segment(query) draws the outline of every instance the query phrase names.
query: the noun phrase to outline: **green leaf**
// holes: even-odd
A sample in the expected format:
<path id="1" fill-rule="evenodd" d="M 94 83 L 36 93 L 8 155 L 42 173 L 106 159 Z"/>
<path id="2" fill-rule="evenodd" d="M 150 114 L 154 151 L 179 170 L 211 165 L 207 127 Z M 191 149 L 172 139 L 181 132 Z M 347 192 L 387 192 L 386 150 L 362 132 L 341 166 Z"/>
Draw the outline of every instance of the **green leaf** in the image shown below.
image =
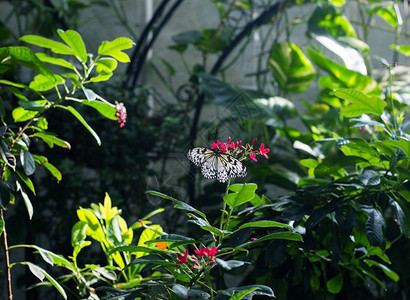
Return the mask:
<path id="1" fill-rule="evenodd" d="M 20 83 L 15 83 L 8 80 L 6 80 L 0 79 L 0 84 L 3 84 L 15 87 L 24 89 L 28 89 L 28 86 Z"/>
<path id="2" fill-rule="evenodd" d="M 364 159 L 365 158 L 354 156 L 346 156 L 341 159 L 340 157 L 332 158 L 327 158 L 322 161 L 314 170 L 314 173 L 316 177 L 323 177 L 334 174 L 340 170 L 341 169 L 349 166 L 353 166 L 359 163 L 366 162 L 368 161 Z"/>
<path id="3" fill-rule="evenodd" d="M 172 288 L 172 291 L 179 297 L 183 299 L 188 299 L 188 289 L 182 285 L 178 284 L 174 284 Z"/>
<path id="4" fill-rule="evenodd" d="M 77 69 L 73 65 L 64 59 L 60 58 L 53 57 L 47 54 L 43 53 L 39 52 L 41 53 L 36 53 L 36 55 L 39 59 L 39 60 L 43 62 L 61 66 L 69 69 L 73 70 Z"/>
<path id="5" fill-rule="evenodd" d="M 380 184 L 380 180 L 381 176 L 376 172 L 372 170 L 366 170 L 361 174 L 359 174 L 358 178 L 361 183 L 365 186 L 374 186 Z"/>
<path id="6" fill-rule="evenodd" d="M 239 96 L 240 92 L 225 82 L 214 76 L 210 74 L 204 73 L 199 73 L 198 76 L 199 82 L 202 89 L 207 96 L 213 99 L 216 104 L 223 105 L 229 103 L 229 100 L 233 99 Z"/>
<path id="7" fill-rule="evenodd" d="M 237 293 L 233 296 L 228 299 L 230 300 L 238 300 L 243 299 L 246 295 L 250 294 L 254 291 L 258 289 L 256 288 L 251 288 L 253 289 L 248 289 L 244 291 L 242 291 L 239 293 Z"/>
<path id="8" fill-rule="evenodd" d="M 365 263 L 369 265 L 371 268 L 371 266 L 375 266 L 381 269 L 384 273 L 387 276 L 392 280 L 395 282 L 398 282 L 400 278 L 398 274 L 386 266 L 385 265 L 373 260 L 369 259 L 364 259 Z"/>
<path id="9" fill-rule="evenodd" d="M 46 143 L 48 144 L 50 148 L 53 148 L 54 145 L 56 145 L 63 148 L 70 149 L 71 149 L 71 145 L 68 142 L 61 139 L 57 138 L 54 134 L 45 132 L 36 132 L 38 133 L 34 133 L 30 136 L 35 137 L 37 137 L 41 139 Z"/>
<path id="10" fill-rule="evenodd" d="M 85 240 L 86 236 L 86 230 L 88 226 L 89 225 L 85 222 L 83 221 L 79 221 L 72 227 L 71 236 L 71 244 L 73 247 L 81 245 L 84 240 Z"/>
<path id="11" fill-rule="evenodd" d="M 32 35 L 26 35 L 22 37 L 21 36 L 20 40 L 31 44 L 50 49 L 53 52 L 57 54 L 75 55 L 73 49 L 62 43 L 49 39 L 40 36 Z"/>
<path id="12" fill-rule="evenodd" d="M 294 118 L 294 117 L 298 116 L 298 112 L 294 104 L 290 101 L 288 99 L 277 96 L 273 97 L 267 98 L 260 98 L 253 100 L 256 104 L 260 106 L 268 117 L 275 117 L 283 121 Z"/>
<path id="13" fill-rule="evenodd" d="M 333 294 L 337 294 L 341 291 L 343 284 L 343 277 L 341 273 L 340 273 L 328 281 L 327 282 L 327 288 L 329 292 Z"/>
<path id="14" fill-rule="evenodd" d="M 100 223 L 99 222 L 97 218 L 90 210 L 81 208 L 77 210 L 77 215 L 79 219 L 79 220 L 84 222 L 88 225 L 86 229 L 86 234 L 90 236 L 94 239 L 102 243 L 105 239 L 105 235 Z"/>
<path id="15" fill-rule="evenodd" d="M 181 32 L 173 36 L 172 35 L 172 39 L 176 44 L 180 45 L 193 44 L 199 39 L 203 36 L 201 32 L 197 30 L 191 30 L 187 31 Z"/>
<path id="16" fill-rule="evenodd" d="M 35 112 L 43 111 L 45 108 L 43 104 L 40 103 L 44 103 L 44 101 L 40 102 L 41 101 L 18 101 L 19 105 L 24 109 L 28 111 L 37 111 Z"/>
<path id="17" fill-rule="evenodd" d="M 246 223 L 240 226 L 238 229 L 241 229 L 251 227 L 267 227 L 286 228 L 293 229 L 293 227 L 289 225 L 281 223 L 275 221 L 261 220 L 262 221 L 258 221 Z"/>
<path id="18" fill-rule="evenodd" d="M 406 56 L 410 56 L 410 45 L 391 45 L 390 48 Z"/>
<path id="19" fill-rule="evenodd" d="M 47 158 L 43 156 L 35 155 L 33 155 L 34 160 L 39 164 L 44 166 L 51 174 L 52 175 L 56 178 L 58 182 L 61 181 L 62 177 L 62 175 L 61 173 L 56 167 L 49 163 Z"/>
<path id="20" fill-rule="evenodd" d="M 123 63 L 130 62 L 130 59 L 128 55 L 121 50 L 123 50 L 131 48 L 134 44 L 132 40 L 128 38 L 122 37 L 121 37 L 111 41 L 103 41 L 101 45 L 99 46 L 98 50 L 98 54 L 101 55 L 106 55 L 110 56 Z"/>
<path id="21" fill-rule="evenodd" d="M 254 295 L 266 296 L 271 297 L 275 297 L 275 296 L 271 288 L 267 286 L 254 284 L 255 285 L 248 285 L 239 287 L 235 287 L 220 291 L 221 294 L 224 295 L 232 297 L 240 292 L 245 291 L 252 289 L 254 289 L 253 294 Z"/>
<path id="22" fill-rule="evenodd" d="M 12 115 L 14 120 L 14 122 L 23 122 L 34 118 L 38 113 L 38 111 L 28 111 L 21 107 L 17 107 L 12 111 Z"/>
<path id="23" fill-rule="evenodd" d="M 366 221 L 366 234 L 368 238 L 370 245 L 375 246 L 381 246 L 384 240 L 383 235 L 384 220 L 382 215 L 379 210 L 376 209 L 370 206 L 367 206 L 363 205 L 361 209 L 368 213 L 368 217 Z"/>
<path id="24" fill-rule="evenodd" d="M 19 177 L 31 191 L 35 196 L 36 192 L 35 194 L 35 188 L 33 183 L 30 178 L 29 178 L 23 173 L 18 170 L 16 170 L 16 174 L 18 175 L 18 179 Z"/>
<path id="25" fill-rule="evenodd" d="M 28 196 L 22 188 L 18 181 L 16 182 L 17 190 L 18 192 L 19 190 L 21 194 L 25 204 L 29 217 L 30 221 L 32 219 L 33 213 L 33 206 Z"/>
<path id="26" fill-rule="evenodd" d="M 86 63 L 87 61 L 87 53 L 84 42 L 83 41 L 80 35 L 80 34 L 73 30 L 69 30 L 65 31 L 58 29 L 57 32 L 60 37 L 73 51 L 73 55 L 75 55 L 81 62 Z"/>
<path id="27" fill-rule="evenodd" d="M 348 117 L 356 117 L 365 114 L 372 113 L 381 116 L 387 103 L 378 97 L 369 97 L 361 91 L 354 89 L 340 89 L 334 92 L 337 97 L 338 97 L 351 102 L 351 105 L 346 106 L 341 109 L 341 115 Z"/>
<path id="28" fill-rule="evenodd" d="M 229 190 L 234 192 L 228 194 L 223 198 L 226 203 L 231 207 L 236 207 L 252 200 L 255 196 L 255 192 L 257 188 L 257 185 L 252 183 L 249 184 L 247 183 L 243 184 L 234 184 L 229 186 Z"/>
<path id="29" fill-rule="evenodd" d="M 398 138 L 398 140 L 386 140 L 382 141 L 382 144 L 385 145 L 393 147 L 397 147 L 401 149 L 405 153 L 408 158 L 410 158 L 410 141 L 402 138 Z"/>
<path id="30" fill-rule="evenodd" d="M 55 80 L 55 76 L 53 72 L 44 64 L 40 61 L 33 51 L 26 47 L 8 47 L 8 54 L 13 60 L 22 65 L 26 67 L 30 68 L 52 80 Z"/>
<path id="31" fill-rule="evenodd" d="M 408 230 L 406 224 L 406 220 L 405 222 L 406 217 L 401 207 L 398 202 L 393 200 L 394 199 L 390 199 L 389 204 L 394 207 L 394 211 L 395 209 L 397 219 L 403 233 L 406 238 L 408 237 Z"/>
<path id="32" fill-rule="evenodd" d="M 81 100 L 82 104 L 89 106 L 93 108 L 99 112 L 101 114 L 107 118 L 113 120 L 117 120 L 117 117 L 115 116 L 116 112 L 116 107 L 111 104 L 95 100 L 96 101 Z"/>
<path id="33" fill-rule="evenodd" d="M 248 262 L 236 260 L 233 260 L 225 261 L 221 259 L 217 258 L 215 259 L 216 263 L 224 269 L 229 271 L 235 268 L 240 267 L 246 264 L 251 264 Z"/>
<path id="34" fill-rule="evenodd" d="M 116 69 L 118 64 L 117 60 L 114 59 L 109 57 L 103 57 L 105 58 L 101 58 L 95 62 L 96 66 L 96 71 L 99 73 L 108 73 L 112 72 Z"/>
<path id="35" fill-rule="evenodd" d="M 289 232 L 279 232 L 277 233 L 273 233 L 265 236 L 254 241 L 247 242 L 236 247 L 234 248 L 242 248 L 255 245 L 255 244 L 269 240 L 274 240 L 279 239 L 295 241 L 301 241 L 303 240 L 301 235 L 297 233 Z"/>
<path id="36" fill-rule="evenodd" d="M 145 192 L 148 194 L 160 197 L 164 199 L 170 200 L 176 203 L 177 204 L 173 207 L 176 208 L 192 212 L 194 212 L 199 215 L 206 220 L 206 215 L 202 212 L 198 210 L 186 203 L 176 199 L 172 197 L 156 191 L 149 190 Z"/>
<path id="37" fill-rule="evenodd" d="M 28 176 L 32 175 L 35 171 L 35 162 L 33 157 L 31 153 L 26 150 L 22 148 L 21 147 L 20 154 L 20 160 L 24 170 L 25 174 Z"/>
<path id="38" fill-rule="evenodd" d="M 176 234 L 164 234 L 154 239 L 145 241 L 145 244 L 150 244 L 160 242 L 182 242 L 186 243 L 185 242 L 191 243 L 196 241 L 195 240 L 191 238 Z"/>
<path id="39" fill-rule="evenodd" d="M 71 106 L 66 106 L 59 105 L 55 106 L 64 109 L 68 111 L 76 117 L 83 125 L 93 136 L 99 145 L 101 145 L 101 141 L 99 137 L 96 132 L 92 129 L 80 114 Z"/>
<path id="40" fill-rule="evenodd" d="M 29 87 L 31 89 L 35 91 L 41 92 L 42 91 L 47 91 L 53 88 L 58 84 L 62 83 L 62 80 L 58 80 L 57 82 L 55 78 L 52 79 L 41 74 L 40 74 L 36 76 L 35 76 L 33 81 L 30 82 Z M 58 78 L 62 78 L 60 77 L 55 77 Z"/>
<path id="41" fill-rule="evenodd" d="M 65 299 L 67 299 L 67 296 L 64 290 L 59 283 L 44 270 L 38 266 L 29 262 L 20 262 L 20 264 L 24 264 L 28 266 L 30 270 L 36 277 L 40 279 L 40 281 L 43 281 L 44 277 L 48 279 L 48 280 L 57 290 L 63 297 Z"/>
<path id="42" fill-rule="evenodd" d="M 0 152 L 1 158 L 4 160 L 2 161 L 13 170 L 15 170 L 16 164 L 16 159 L 14 155 L 11 152 L 8 146 L 5 142 L 1 141 L 0 142 Z"/>
<path id="43" fill-rule="evenodd" d="M 278 83 L 281 89 L 288 92 L 293 92 L 302 93 L 307 91 L 312 81 L 315 76 L 316 72 L 312 64 L 299 47 L 292 43 L 283 42 L 273 45 L 269 59 L 269 66 L 273 73 L 274 78 Z"/>
<path id="44" fill-rule="evenodd" d="M 11 193 L 13 190 L 12 186 L 8 183 L 3 180 L 0 179 L 0 209 L 5 209 L 7 205 L 13 198 L 12 194 Z"/>
<path id="45" fill-rule="evenodd" d="M 2 218 L 0 218 L 0 238 L 2 234 L 4 229 L 4 222 Z M 0 202 L 0 206 L 2 209 L 1 204 L 1 200 Z"/>
<path id="46" fill-rule="evenodd" d="M 381 94 L 381 88 L 375 80 L 368 76 L 362 74 L 358 72 L 350 70 L 343 66 L 338 64 L 332 60 L 326 57 L 319 52 L 308 48 L 308 54 L 314 63 L 327 72 L 332 75 L 332 80 L 336 82 L 340 87 L 356 89 L 370 96 L 375 96 L 379 97 Z"/>

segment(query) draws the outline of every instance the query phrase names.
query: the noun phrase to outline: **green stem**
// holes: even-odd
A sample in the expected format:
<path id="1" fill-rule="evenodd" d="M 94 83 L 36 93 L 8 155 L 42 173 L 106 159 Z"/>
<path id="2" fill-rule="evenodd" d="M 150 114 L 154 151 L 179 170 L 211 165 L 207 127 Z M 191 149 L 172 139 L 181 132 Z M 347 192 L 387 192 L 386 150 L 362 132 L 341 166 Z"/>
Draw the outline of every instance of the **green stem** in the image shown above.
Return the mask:
<path id="1" fill-rule="evenodd" d="M 226 207 L 227 205 L 225 201 L 223 201 L 223 208 L 220 221 L 220 228 L 219 228 L 222 232 L 224 225 L 223 227 L 224 220 L 224 216 L 226 211 Z M 228 195 L 229 189 L 231 179 L 230 177 L 227 183 L 225 194 L 224 196 Z M 219 237 L 218 246 L 221 244 L 223 237 L 223 235 Z M 228 217 L 229 219 L 229 216 Z"/>

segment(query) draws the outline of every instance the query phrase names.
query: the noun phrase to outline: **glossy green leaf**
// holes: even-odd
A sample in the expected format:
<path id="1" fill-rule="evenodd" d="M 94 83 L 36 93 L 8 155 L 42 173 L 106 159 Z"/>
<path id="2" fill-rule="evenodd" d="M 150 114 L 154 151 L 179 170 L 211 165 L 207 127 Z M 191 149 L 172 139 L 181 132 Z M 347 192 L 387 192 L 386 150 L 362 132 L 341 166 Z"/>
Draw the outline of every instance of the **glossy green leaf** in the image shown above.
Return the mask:
<path id="1" fill-rule="evenodd" d="M 222 290 L 219 292 L 223 295 L 229 296 L 231 297 L 243 291 L 246 291 L 251 289 L 255 289 L 252 293 L 254 294 L 252 295 L 257 295 L 271 297 L 275 297 L 275 296 L 271 288 L 267 286 L 263 285 L 253 284 L 255 285 L 247 285 L 239 287 L 227 288 L 229 289 Z"/>
<path id="2" fill-rule="evenodd" d="M 71 106 L 66 106 L 59 105 L 55 106 L 64 109 L 68 111 L 80 121 L 83 125 L 92 135 L 95 139 L 97 141 L 98 145 L 101 145 L 101 141 L 99 137 L 96 132 L 92 129 L 82 116 Z"/>
<path id="3" fill-rule="evenodd" d="M 358 72 L 350 70 L 343 66 L 338 64 L 332 60 L 326 57 L 319 52 L 311 49 L 308 49 L 307 51 L 310 58 L 314 63 L 327 72 L 332 75 L 332 79 L 340 85 L 345 88 L 353 88 L 365 93 L 368 97 L 373 96 L 379 97 L 381 94 L 381 89 L 377 82 L 369 76 L 363 75 Z"/>
<path id="4" fill-rule="evenodd" d="M 218 265 L 224 269 L 229 271 L 230 270 L 240 267 L 246 264 L 249 264 L 249 262 L 242 261 L 236 260 L 231 260 L 227 261 L 217 258 L 215 260 Z"/>
<path id="5" fill-rule="evenodd" d="M 255 196 L 255 192 L 257 188 L 257 185 L 252 183 L 246 183 L 244 184 L 234 184 L 229 186 L 229 190 L 233 192 L 228 194 L 224 196 L 224 200 L 228 205 L 232 207 L 236 207 L 252 200 Z"/>
<path id="6" fill-rule="evenodd" d="M 89 106 L 93 108 L 99 112 L 101 114 L 107 118 L 111 119 L 112 120 L 117 120 L 117 119 L 116 115 L 115 117 L 116 111 L 115 107 L 111 104 L 95 100 L 96 101 L 81 100 L 82 104 Z"/>
<path id="7" fill-rule="evenodd" d="M 235 295 L 229 298 L 229 300 L 238 300 L 242 299 L 246 296 L 250 294 L 256 290 L 258 289 L 256 288 L 251 288 L 253 289 L 248 289 L 235 294 Z"/>
<path id="8" fill-rule="evenodd" d="M 273 116 L 284 121 L 291 119 L 297 116 L 298 112 L 295 106 L 292 102 L 285 98 L 274 96 L 276 97 L 265 98 L 260 98 L 253 100 L 255 104 L 259 105 L 264 111 L 267 117 Z"/>
<path id="9" fill-rule="evenodd" d="M 14 155 L 11 152 L 8 145 L 3 141 L 0 141 L 0 152 L 1 158 L 2 158 L 4 163 L 13 170 L 15 170 L 16 164 L 16 159 Z"/>
<path id="10" fill-rule="evenodd" d="M 230 100 L 235 99 L 240 93 L 239 91 L 227 83 L 214 76 L 210 74 L 204 73 L 200 73 L 196 76 L 198 76 L 200 85 L 205 94 L 213 100 L 217 104 L 221 105 L 228 104 Z"/>
<path id="11" fill-rule="evenodd" d="M 96 66 L 96 71 L 99 73 L 109 72 L 113 72 L 117 67 L 118 63 L 117 60 L 114 59 L 109 57 L 105 57 L 100 59 L 95 62 Z"/>
<path id="12" fill-rule="evenodd" d="M 30 101 L 27 98 L 21 91 L 14 87 L 11 86 L 8 88 L 19 100 L 27 102 Z"/>
<path id="13" fill-rule="evenodd" d="M 20 40 L 25 42 L 45 48 L 49 49 L 53 52 L 57 54 L 75 55 L 73 49 L 62 43 L 49 39 L 40 36 L 32 35 L 26 35 L 22 37 L 21 36 Z"/>
<path id="14" fill-rule="evenodd" d="M 43 281 L 44 278 L 48 278 L 47 279 L 57 290 L 62 296 L 65 299 L 67 299 L 67 296 L 64 290 L 59 283 L 44 270 L 38 266 L 29 262 L 20 262 L 20 264 L 24 264 L 28 266 L 30 270 L 36 277 L 40 279 L 40 281 Z"/>
<path id="15" fill-rule="evenodd" d="M 384 239 L 383 234 L 384 220 L 382 215 L 379 210 L 376 209 L 370 206 L 364 206 L 363 204 L 362 208 L 368 215 L 368 217 L 366 221 L 366 234 L 368 238 L 369 242 L 372 246 L 381 246 L 383 242 Z"/>
<path id="16" fill-rule="evenodd" d="M 41 104 L 45 102 L 41 101 L 19 101 L 18 104 L 24 109 L 30 111 L 43 111 L 45 108 L 43 104 Z"/>
<path id="17" fill-rule="evenodd" d="M 206 215 L 202 212 L 198 210 L 186 203 L 176 199 L 172 197 L 156 191 L 149 190 L 145 193 L 151 195 L 160 197 L 164 199 L 170 200 L 176 203 L 177 204 L 173 207 L 176 208 L 192 212 L 194 212 L 199 215 L 206 220 Z"/>
<path id="18" fill-rule="evenodd" d="M 398 282 L 400 278 L 400 276 L 395 272 L 389 268 L 385 265 L 373 260 L 369 259 L 365 259 L 364 261 L 370 266 L 375 266 L 381 269 L 384 273 L 387 276 L 392 280 L 395 282 Z"/>
<path id="19" fill-rule="evenodd" d="M 16 173 L 20 179 L 30 190 L 35 196 L 36 192 L 35 194 L 35 188 L 33 183 L 30 178 L 29 178 L 23 173 L 18 170 L 16 170 Z"/>
<path id="20" fill-rule="evenodd" d="M 365 186 L 374 186 L 380 184 L 380 180 L 381 176 L 376 172 L 372 170 L 366 170 L 361 174 L 359 174 L 358 178 L 361 183 Z"/>
<path id="21" fill-rule="evenodd" d="M 51 175 L 57 179 L 57 183 L 58 182 L 62 180 L 62 175 L 60 171 L 53 165 L 47 162 L 46 162 L 42 164 L 51 174 Z"/>
<path id="22" fill-rule="evenodd" d="M 86 236 L 86 230 L 88 226 L 89 225 L 85 222 L 83 221 L 79 221 L 72 227 L 71 234 L 71 244 L 73 247 L 81 245 L 81 243 L 85 240 Z"/>
<path id="23" fill-rule="evenodd" d="M 6 208 L 8 203 L 13 199 L 11 192 L 13 191 L 13 187 L 8 183 L 3 180 L 0 179 L 0 209 L 4 209 Z"/>
<path id="24" fill-rule="evenodd" d="M 75 55 L 81 62 L 86 63 L 87 61 L 87 53 L 85 45 L 79 33 L 73 30 L 69 30 L 65 31 L 61 29 L 58 29 L 57 32 L 60 37 L 73 51 L 73 55 Z"/>
<path id="25" fill-rule="evenodd" d="M 188 299 L 188 290 L 185 286 L 178 284 L 174 284 L 172 288 L 172 291 L 179 297 L 183 299 Z"/>
<path id="26" fill-rule="evenodd" d="M 98 50 L 98 54 L 101 55 L 105 55 L 110 56 L 123 63 L 130 62 L 130 59 L 128 55 L 122 51 L 133 47 L 134 44 L 132 40 L 128 38 L 122 37 L 121 37 L 111 41 L 103 41 L 101 45 L 99 46 Z"/>
<path id="27" fill-rule="evenodd" d="M 390 199 L 389 203 L 394 209 L 396 214 L 397 220 L 403 233 L 406 238 L 408 237 L 408 231 L 406 223 L 406 215 L 405 215 L 403 210 L 397 201 Z"/>
<path id="28" fill-rule="evenodd" d="M 32 134 L 32 137 L 36 137 L 41 139 L 48 144 L 50 148 L 53 148 L 54 145 L 64 148 L 69 149 L 71 149 L 71 145 L 68 142 L 56 137 L 54 134 L 46 132 L 42 131 L 44 132 L 37 132 Z"/>
<path id="29" fill-rule="evenodd" d="M 20 83 L 15 83 L 11 81 L 2 79 L 0 79 L 0 84 L 2 84 L 10 86 L 24 89 L 28 89 L 28 86 Z"/>
<path id="30" fill-rule="evenodd" d="M 383 112 L 387 103 L 378 97 L 369 97 L 364 93 L 358 90 L 354 89 L 341 89 L 334 92 L 337 97 L 338 97 L 351 102 L 351 104 L 342 108 L 340 112 L 342 116 L 351 117 L 355 117 L 359 116 L 363 114 L 367 114 L 371 113 L 380 116 Z"/>
<path id="31" fill-rule="evenodd" d="M 340 157 L 331 158 L 327 158 L 322 161 L 314 170 L 314 173 L 316 177 L 323 177 L 334 174 L 340 170 L 344 168 L 349 166 L 353 166 L 359 163 L 366 162 L 368 161 L 364 159 L 365 158 L 354 156 L 346 156 L 341 159 Z"/>
<path id="32" fill-rule="evenodd" d="M 62 81 L 61 80 L 57 80 L 54 78 L 50 78 L 45 76 L 41 74 L 38 75 L 33 78 L 33 81 L 30 82 L 29 87 L 31 89 L 35 91 L 41 92 L 42 91 L 47 91 L 53 88 L 58 84 L 62 83 Z"/>
<path id="33" fill-rule="evenodd" d="M 40 53 L 36 53 L 36 55 L 39 59 L 39 60 L 43 62 L 48 63 L 55 65 L 61 66 L 72 70 L 76 70 L 75 69 L 74 65 L 73 65 L 64 59 L 60 58 L 53 57 L 47 54 L 39 52 Z"/>
<path id="34" fill-rule="evenodd" d="M 387 140 L 380 142 L 383 144 L 387 146 L 393 147 L 397 147 L 401 149 L 406 155 L 409 159 L 410 157 L 410 141 L 402 138 L 398 138 L 398 140 Z"/>
<path id="35" fill-rule="evenodd" d="M 100 242 L 103 242 L 105 238 L 105 235 L 101 226 L 97 218 L 90 210 L 81 208 L 77 210 L 77 215 L 79 219 L 79 220 L 84 222 L 88 225 L 86 229 L 86 234 L 90 236 L 94 239 Z"/>
<path id="36" fill-rule="evenodd" d="M 343 286 L 343 277 L 341 273 L 337 273 L 339 274 L 327 281 L 327 288 L 330 293 L 334 294 L 338 294 L 341 290 Z"/>
<path id="37" fill-rule="evenodd" d="M 249 222 L 242 225 L 237 229 L 241 229 L 251 227 L 260 227 L 267 228 L 271 227 L 282 228 L 286 228 L 293 229 L 293 227 L 289 225 L 281 223 L 274 221 L 264 220 L 260 220 L 262 221 Z"/>
<path id="38" fill-rule="evenodd" d="M 410 45 L 391 45 L 390 48 L 406 56 L 410 56 Z"/>
<path id="39" fill-rule="evenodd" d="M 35 164 L 34 159 L 31 153 L 28 151 L 22 148 L 21 147 L 20 154 L 20 160 L 24 170 L 25 174 L 28 176 L 32 175 L 35 171 Z"/>
<path id="40" fill-rule="evenodd" d="M 252 246 L 258 243 L 263 242 L 270 240 L 274 240 L 279 239 L 295 241 L 301 241 L 303 240 L 301 235 L 297 233 L 289 232 L 280 232 L 276 233 L 272 233 L 257 239 L 258 240 L 247 242 L 236 247 L 237 248 L 242 248 Z"/>
<path id="41" fill-rule="evenodd" d="M 17 190 L 18 191 L 19 191 L 22 197 L 26 207 L 27 212 L 28 212 L 29 219 L 31 220 L 33 216 L 34 211 L 33 206 L 31 202 L 31 201 L 26 193 L 19 183 L 20 182 L 16 182 Z"/>
<path id="42" fill-rule="evenodd" d="M 302 93 L 307 91 L 312 81 L 315 76 L 316 72 L 312 64 L 299 47 L 292 43 L 283 42 L 273 45 L 269 59 L 269 66 L 272 71 L 275 80 L 284 91 Z"/>
<path id="43" fill-rule="evenodd" d="M 51 80 L 55 80 L 55 76 L 53 72 L 44 64 L 40 61 L 33 51 L 26 47 L 8 47 L 8 55 L 16 62 L 24 66 L 32 69 L 46 77 Z"/>
<path id="44" fill-rule="evenodd" d="M 23 122 L 34 118 L 38 113 L 38 111 L 28 111 L 21 107 L 17 107 L 12 111 L 12 115 L 14 120 L 14 122 Z"/>

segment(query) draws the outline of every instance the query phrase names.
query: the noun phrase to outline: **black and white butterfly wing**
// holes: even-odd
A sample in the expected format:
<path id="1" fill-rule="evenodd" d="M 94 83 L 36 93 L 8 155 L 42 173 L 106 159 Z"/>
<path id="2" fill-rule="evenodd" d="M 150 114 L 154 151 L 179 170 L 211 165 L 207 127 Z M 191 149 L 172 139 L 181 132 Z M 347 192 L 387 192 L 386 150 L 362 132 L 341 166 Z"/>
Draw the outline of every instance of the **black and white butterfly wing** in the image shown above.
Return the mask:
<path id="1" fill-rule="evenodd" d="M 194 148 L 189 150 L 187 155 L 188 159 L 192 161 L 196 165 L 201 167 L 201 172 L 206 179 L 216 179 L 221 182 L 226 182 L 229 178 L 236 177 L 243 177 L 247 175 L 247 171 L 245 166 L 238 160 L 232 156 L 226 153 L 220 153 L 207 148 Z"/>

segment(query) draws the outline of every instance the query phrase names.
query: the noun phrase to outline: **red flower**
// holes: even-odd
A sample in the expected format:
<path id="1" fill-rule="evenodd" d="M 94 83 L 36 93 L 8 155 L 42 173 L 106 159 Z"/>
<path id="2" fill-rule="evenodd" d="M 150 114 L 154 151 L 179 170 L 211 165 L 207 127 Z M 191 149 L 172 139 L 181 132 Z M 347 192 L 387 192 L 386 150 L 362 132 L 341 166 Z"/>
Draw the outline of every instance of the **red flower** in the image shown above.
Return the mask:
<path id="1" fill-rule="evenodd" d="M 255 153 L 250 153 L 250 159 L 255 160 L 253 161 L 257 162 L 257 160 L 256 157 L 255 159 L 256 155 Z"/>
<path id="2" fill-rule="evenodd" d="M 227 152 L 227 148 L 225 143 L 221 143 L 219 151 L 220 153 L 224 153 Z"/>
<path id="3" fill-rule="evenodd" d="M 231 137 L 228 137 L 227 142 L 228 143 L 230 143 L 231 139 Z"/>
<path id="4" fill-rule="evenodd" d="M 199 250 L 195 249 L 194 251 L 198 256 L 203 257 L 205 254 L 206 256 L 205 250 L 208 248 L 202 248 Z"/>
<path id="5" fill-rule="evenodd" d="M 256 143 L 257 139 L 258 138 L 254 138 L 252 142 L 252 146 L 253 145 Z"/>
<path id="6" fill-rule="evenodd" d="M 265 147 L 263 143 L 262 143 L 259 149 L 258 153 L 262 155 L 267 159 L 268 159 L 268 156 L 265 154 L 267 153 L 271 150 L 267 148 L 265 148 Z"/>
<path id="7" fill-rule="evenodd" d="M 212 143 L 211 145 L 211 149 L 214 149 L 219 148 L 220 141 L 218 139 L 216 143 Z"/>
<path id="8" fill-rule="evenodd" d="M 205 255 L 209 256 L 210 260 L 210 263 L 215 263 L 215 259 L 214 258 L 215 254 L 220 252 L 220 250 L 218 250 L 214 245 L 211 249 L 207 248 L 203 248 L 203 253 L 204 251 Z"/>
<path id="9" fill-rule="evenodd" d="M 185 255 L 182 255 L 178 254 L 178 261 L 176 262 L 177 266 L 179 264 L 187 263 L 188 261 L 188 250 L 186 250 L 184 254 Z"/>

